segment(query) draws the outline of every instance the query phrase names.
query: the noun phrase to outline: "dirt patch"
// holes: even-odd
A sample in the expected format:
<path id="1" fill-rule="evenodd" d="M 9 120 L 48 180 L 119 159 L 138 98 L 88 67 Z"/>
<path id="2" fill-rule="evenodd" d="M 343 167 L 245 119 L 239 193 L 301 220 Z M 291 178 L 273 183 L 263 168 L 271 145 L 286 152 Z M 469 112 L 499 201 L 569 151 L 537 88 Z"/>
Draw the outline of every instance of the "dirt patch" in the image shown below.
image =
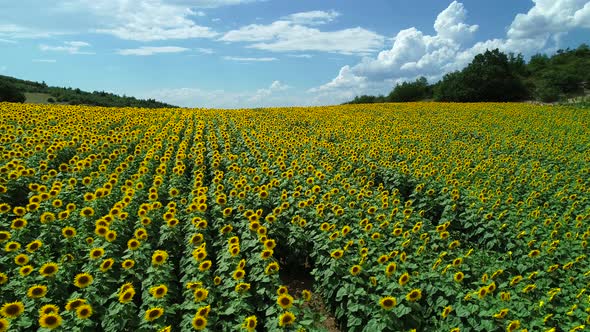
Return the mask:
<path id="1" fill-rule="evenodd" d="M 298 268 L 289 268 L 281 270 L 280 277 L 284 285 L 287 286 L 290 294 L 296 297 L 300 297 L 303 290 L 308 290 L 313 292 L 312 300 L 307 304 L 311 310 L 320 314 L 320 315 L 326 319 L 318 323 L 316 329 L 331 332 L 340 332 L 335 319 L 326 306 L 322 298 L 317 294 L 313 293 L 314 287 L 314 280 L 311 274 L 311 267 L 302 266 Z"/>

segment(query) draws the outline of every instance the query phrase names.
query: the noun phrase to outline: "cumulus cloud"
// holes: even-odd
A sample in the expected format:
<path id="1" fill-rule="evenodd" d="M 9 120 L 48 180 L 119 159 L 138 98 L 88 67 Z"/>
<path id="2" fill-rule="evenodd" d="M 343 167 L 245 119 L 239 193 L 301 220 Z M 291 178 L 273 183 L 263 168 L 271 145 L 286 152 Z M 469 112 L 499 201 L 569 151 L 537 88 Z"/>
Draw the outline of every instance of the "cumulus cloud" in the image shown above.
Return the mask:
<path id="1" fill-rule="evenodd" d="M 144 94 L 146 98 L 155 98 L 178 106 L 189 107 L 224 108 L 244 108 L 263 107 L 295 105 L 300 104 L 302 97 L 291 94 L 290 91 L 291 87 L 278 80 L 274 80 L 268 87 L 258 89 L 254 91 L 229 91 L 221 89 L 211 90 L 195 88 L 162 89 Z"/>
<path id="2" fill-rule="evenodd" d="M 292 14 L 270 24 L 251 24 L 226 33 L 218 40 L 228 42 L 250 42 L 247 47 L 262 50 L 276 52 L 311 51 L 329 52 L 347 54 L 368 54 L 382 47 L 385 38 L 377 33 L 360 27 L 331 31 L 323 31 L 309 26 L 324 24 L 334 20 L 339 14 L 334 11 L 312 11 Z"/>
<path id="3" fill-rule="evenodd" d="M 81 41 L 67 41 L 62 44 L 64 45 L 54 46 L 43 44 L 39 45 L 40 50 L 45 51 L 63 52 L 71 54 L 94 54 L 93 52 L 85 51 L 80 50 L 92 46 L 89 43 Z"/>
<path id="4" fill-rule="evenodd" d="M 436 34 L 428 35 L 414 27 L 399 31 L 393 39 L 392 48 L 382 51 L 375 57 L 365 57 L 357 64 L 344 66 L 335 78 L 323 85 L 309 90 L 321 97 L 331 93 L 342 98 L 338 102 L 349 99 L 352 91 L 353 96 L 368 93 L 374 94 L 385 93 L 396 83 L 425 75 L 431 82 L 440 79 L 445 73 L 463 68 L 478 54 L 490 49 L 498 48 L 504 52 L 522 53 L 527 56 L 547 49 L 549 42 L 559 39 L 562 35 L 575 28 L 590 28 L 590 3 L 586 0 L 533 0 L 534 6 L 525 14 L 518 14 L 508 28 L 505 37 L 470 43 L 478 30 L 478 25 L 467 23 L 467 11 L 462 3 L 454 1 L 435 18 L 434 27 Z"/>
<path id="5" fill-rule="evenodd" d="M 144 46 L 139 48 L 129 49 L 122 49 L 117 51 L 118 54 L 123 55 L 146 56 L 157 54 L 168 53 L 177 53 L 184 52 L 189 50 L 188 48 L 173 46 L 164 46 L 156 47 Z"/>

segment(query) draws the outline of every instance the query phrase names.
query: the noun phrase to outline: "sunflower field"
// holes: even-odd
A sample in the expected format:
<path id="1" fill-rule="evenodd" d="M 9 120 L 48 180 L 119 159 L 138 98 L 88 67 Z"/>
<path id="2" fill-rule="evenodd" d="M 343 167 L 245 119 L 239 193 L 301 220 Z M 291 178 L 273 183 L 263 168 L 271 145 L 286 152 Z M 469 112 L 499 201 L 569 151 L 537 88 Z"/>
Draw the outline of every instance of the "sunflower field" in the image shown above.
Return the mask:
<path id="1" fill-rule="evenodd" d="M 0 104 L 0 331 L 321 331 L 327 311 L 343 331 L 579 331 L 590 328 L 590 268 L 587 244 L 590 232 L 590 110 L 521 104 L 457 104 L 429 103 L 353 105 L 327 107 L 238 110 L 101 108 L 97 107 Z M 307 289 L 290 287 L 287 282 L 292 271 L 309 274 L 314 286 Z M 325 313 L 313 305 L 319 298 L 326 305 Z"/>

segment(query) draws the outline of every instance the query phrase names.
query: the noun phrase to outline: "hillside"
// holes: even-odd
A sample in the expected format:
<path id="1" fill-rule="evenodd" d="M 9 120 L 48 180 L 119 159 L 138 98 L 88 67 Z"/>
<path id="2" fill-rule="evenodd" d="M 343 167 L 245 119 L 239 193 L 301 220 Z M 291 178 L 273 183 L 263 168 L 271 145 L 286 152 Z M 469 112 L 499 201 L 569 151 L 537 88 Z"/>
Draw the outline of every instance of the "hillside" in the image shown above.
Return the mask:
<path id="1" fill-rule="evenodd" d="M 65 87 L 57 87 L 49 86 L 43 82 L 42 83 L 15 78 L 13 77 L 0 75 L 0 86 L 9 86 L 25 96 L 25 103 L 54 103 L 76 105 L 86 105 L 112 107 L 131 107 L 154 108 L 175 108 L 176 106 L 161 102 L 154 99 L 138 99 L 134 97 L 126 96 L 120 96 L 115 94 L 102 91 L 95 91 L 91 92 L 83 91 L 77 88 Z"/>
<path id="2" fill-rule="evenodd" d="M 504 54 L 497 49 L 484 52 L 475 56 L 471 63 L 464 69 L 446 74 L 441 80 L 433 84 L 429 84 L 425 78 L 421 77 L 412 82 L 404 82 L 396 85 L 388 95 L 372 96 L 368 95 L 356 96 L 349 104 L 363 103 L 427 101 L 429 100 L 457 102 L 497 102 L 520 101 L 537 101 L 549 103 L 558 102 L 569 103 L 573 100 L 584 99 L 588 94 L 588 81 L 590 81 L 590 47 L 582 43 L 577 49 L 558 50 L 554 55 L 539 54 L 533 55 L 527 63 L 521 54 Z"/>

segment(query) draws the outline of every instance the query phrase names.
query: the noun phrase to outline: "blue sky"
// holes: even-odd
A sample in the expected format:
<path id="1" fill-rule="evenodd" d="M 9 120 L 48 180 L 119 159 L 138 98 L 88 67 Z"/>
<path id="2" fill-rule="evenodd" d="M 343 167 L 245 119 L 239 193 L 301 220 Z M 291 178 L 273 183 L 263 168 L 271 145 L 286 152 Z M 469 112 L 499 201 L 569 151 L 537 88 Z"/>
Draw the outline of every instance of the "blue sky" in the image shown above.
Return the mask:
<path id="1" fill-rule="evenodd" d="M 583 42 L 590 43 L 590 0 L 500 0 L 492 1 L 470 0 L 454 1 L 424 0 L 163 0 L 21 0 L 0 2 L 0 74 L 46 82 L 50 85 L 78 87 L 85 90 L 101 90 L 147 98 L 154 98 L 182 106 L 231 108 L 268 106 L 321 105 L 340 103 L 360 94 L 387 94 L 397 82 L 424 75 L 432 82 L 441 78 L 445 73 L 462 68 L 478 53 L 495 47 L 507 52 L 523 53 L 526 57 L 539 52 L 551 53 L 560 48 L 576 47 Z"/>

